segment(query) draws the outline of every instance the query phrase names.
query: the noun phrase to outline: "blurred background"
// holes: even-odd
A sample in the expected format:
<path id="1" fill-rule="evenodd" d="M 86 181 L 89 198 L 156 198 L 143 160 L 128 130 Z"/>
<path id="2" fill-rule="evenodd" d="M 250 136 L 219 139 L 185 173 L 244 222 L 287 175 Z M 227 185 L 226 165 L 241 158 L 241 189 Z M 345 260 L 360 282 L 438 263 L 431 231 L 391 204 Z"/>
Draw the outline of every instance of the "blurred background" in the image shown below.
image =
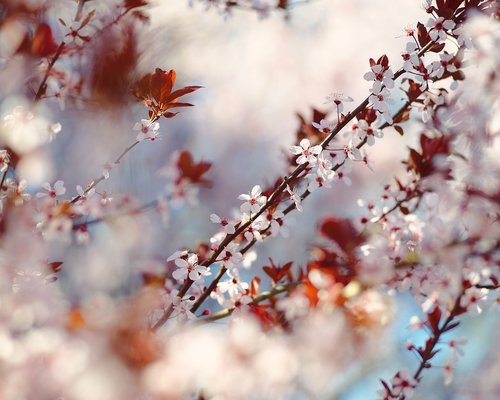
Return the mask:
<path id="1" fill-rule="evenodd" d="M 141 205 L 157 198 L 167 182 L 158 172 L 177 150 L 189 149 L 196 159 L 213 163 L 209 177 L 213 182 L 213 188 L 200 190 L 198 207 L 182 207 L 172 211 L 168 228 L 164 228 L 154 212 L 93 227 L 92 234 L 97 239 L 92 251 L 79 247 L 73 247 L 69 258 L 67 250 L 54 245 L 54 257 L 64 252 L 68 270 L 76 271 L 65 277 L 69 293 L 77 295 L 87 287 L 101 281 L 99 290 L 120 292 L 131 288 L 127 278 L 137 266 L 153 258 L 161 262 L 181 247 L 195 248 L 198 241 L 208 241 L 218 228 L 208 220 L 211 212 L 230 217 L 241 202 L 236 198 L 258 184 L 265 187 L 285 173 L 287 148 L 293 144 L 299 122 L 297 112 L 311 122 L 311 107 L 332 112 L 324 102 L 327 94 L 341 92 L 355 99 L 345 107 L 348 112 L 367 97 L 370 84 L 362 79 L 369 68 L 368 59 L 387 54 L 394 72 L 402 65 L 400 54 L 406 42 L 404 27 L 428 20 L 420 1 L 320 0 L 306 2 L 287 13 L 275 12 L 264 18 L 253 11 L 236 9 L 229 15 L 223 15 L 204 1 L 156 1 L 149 10 L 150 21 L 138 31 L 138 75 L 152 72 L 157 67 L 178 72 L 176 86 L 201 85 L 202 89 L 186 97 L 195 107 L 181 109 L 177 118 L 160 120 L 160 140 L 140 143 L 111 173 L 111 178 L 99 184 L 98 192 L 131 193 Z M 391 128 L 384 130 L 385 137 L 368 150 L 376 172 L 357 164 L 351 173 L 352 187 L 336 182 L 331 189 L 320 189 L 306 200 L 303 213 L 291 213 L 295 222 L 289 238 L 276 237 L 256 247 L 258 258 L 245 278 L 251 278 L 270 256 L 278 263 L 292 261 L 301 266 L 309 257 L 308 249 L 315 243 L 318 220 L 327 215 L 357 217 L 361 212 L 356 199 L 379 202 L 383 186 L 404 171 L 401 161 L 406 155 L 408 146 L 415 146 L 420 127 L 416 123 L 406 129 L 404 138 Z M 147 116 L 146 109 L 140 105 L 95 111 L 69 105 L 61 112 L 57 100 L 47 100 L 46 106 L 63 127 L 61 134 L 42 153 L 50 161 L 40 178 L 40 182 L 64 179 L 69 195 L 76 195 L 75 185 L 85 185 L 100 174 L 105 163 L 113 161 L 135 139 L 134 124 Z M 389 378 L 403 366 L 413 367 L 417 363 L 404 348 L 404 341 L 411 336 L 418 345 L 426 339 L 423 335 L 412 336 L 407 329 L 409 317 L 420 313 L 410 297 L 399 296 L 395 299 L 396 317 L 386 341 L 385 358 L 378 364 L 363 364 L 347 372 L 343 400 L 373 398 L 380 387 L 379 378 Z M 459 399 L 460 386 L 490 350 L 484 344 L 498 342 L 498 320 L 480 317 L 466 324 L 459 334 L 469 337 L 464 362 L 458 363 L 457 386 L 444 387 L 441 373 L 426 373 L 416 399 Z M 52 17 L 72 16 L 74 4 L 60 7 Z M 110 250 L 117 258 L 99 259 L 100 249 Z M 394 90 L 395 110 L 400 103 L 399 94 Z M 95 278 L 109 275 L 109 281 Z"/>

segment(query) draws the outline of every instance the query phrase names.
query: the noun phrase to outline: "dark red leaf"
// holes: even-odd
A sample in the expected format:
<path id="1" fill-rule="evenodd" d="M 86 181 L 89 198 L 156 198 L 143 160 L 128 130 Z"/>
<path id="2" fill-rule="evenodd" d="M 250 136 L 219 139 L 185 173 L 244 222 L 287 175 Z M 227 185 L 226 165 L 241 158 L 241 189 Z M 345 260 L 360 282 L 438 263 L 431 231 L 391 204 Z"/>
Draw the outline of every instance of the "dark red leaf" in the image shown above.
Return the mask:
<path id="1" fill-rule="evenodd" d="M 195 91 L 203 87 L 201 86 L 188 86 L 181 89 L 178 89 L 168 95 L 162 103 L 169 103 L 180 97 Z"/>
<path id="2" fill-rule="evenodd" d="M 337 243 L 342 250 L 347 254 L 351 253 L 355 248 L 364 242 L 364 238 L 356 229 L 350 220 L 346 219 L 338 219 L 334 217 L 331 217 L 324 220 L 321 225 L 320 228 L 321 233 L 328 238 Z"/>
<path id="3" fill-rule="evenodd" d="M 200 161 L 199 163 L 195 163 L 190 152 L 188 151 L 182 151 L 179 156 L 177 162 L 177 166 L 180 173 L 180 179 L 185 179 L 189 180 L 192 184 L 201 184 L 207 186 L 211 185 L 210 181 L 203 177 L 204 174 L 208 172 L 211 167 L 211 163 Z"/>
<path id="4" fill-rule="evenodd" d="M 433 45 L 432 46 L 429 50 L 429 51 L 437 53 L 440 53 L 444 48 L 445 47 L 445 43 L 443 43 L 437 44 L 437 43 Z"/>
<path id="5" fill-rule="evenodd" d="M 393 125 L 394 129 L 402 136 L 404 135 L 404 131 L 402 127 L 398 125 Z"/>
<path id="6" fill-rule="evenodd" d="M 381 65 L 384 69 L 384 70 L 388 68 L 389 64 L 389 60 L 387 56 L 387 55 L 384 54 L 378 59 L 377 64 Z"/>
<path id="7" fill-rule="evenodd" d="M 39 57 L 46 57 L 54 53 L 57 49 L 57 45 L 54 40 L 52 33 L 51 27 L 46 23 L 42 23 L 38 25 L 38 26 L 34 34 L 31 46 L 31 51 L 34 56 Z"/>
<path id="8" fill-rule="evenodd" d="M 435 307 L 435 308 L 432 312 L 427 314 L 427 323 L 431 330 L 434 334 L 437 334 L 439 330 L 439 324 L 441 317 L 441 312 L 439 308 L 440 307 Z"/>
<path id="9" fill-rule="evenodd" d="M 460 325 L 460 322 L 459 321 L 454 323 L 449 324 L 443 332 L 446 332 L 451 330 L 455 328 Z"/>
<path id="10" fill-rule="evenodd" d="M 48 264 L 48 265 L 52 271 L 52 273 L 57 273 L 61 271 L 61 265 L 64 263 L 61 261 L 56 261 Z"/>
<path id="11" fill-rule="evenodd" d="M 417 36 L 420 47 L 424 47 L 429 41 L 430 39 L 426 28 L 423 24 L 419 22 L 417 25 L 417 32 L 418 32 Z"/>

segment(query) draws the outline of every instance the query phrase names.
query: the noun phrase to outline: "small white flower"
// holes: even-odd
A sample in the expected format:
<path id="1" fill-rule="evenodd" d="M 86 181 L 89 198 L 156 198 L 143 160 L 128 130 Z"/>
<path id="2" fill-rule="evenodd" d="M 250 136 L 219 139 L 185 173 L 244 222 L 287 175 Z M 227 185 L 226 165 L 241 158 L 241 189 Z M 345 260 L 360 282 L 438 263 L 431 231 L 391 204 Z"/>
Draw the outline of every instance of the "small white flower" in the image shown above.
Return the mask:
<path id="1" fill-rule="evenodd" d="M 486 296 L 489 290 L 485 289 L 480 289 L 472 287 L 465 291 L 465 294 L 461 297 L 460 302 L 460 306 L 466 308 L 469 313 L 473 315 L 479 315 L 482 311 L 483 304 L 487 303 L 486 302 Z"/>
<path id="2" fill-rule="evenodd" d="M 187 250 L 181 250 L 175 252 L 170 256 L 167 259 L 167 261 L 173 261 L 179 258 L 187 258 L 188 252 Z"/>
<path id="3" fill-rule="evenodd" d="M 326 101 L 323 104 L 332 103 L 337 107 L 337 110 L 340 114 L 343 110 L 343 103 L 346 102 L 351 102 L 354 100 L 350 96 L 346 96 L 342 93 L 332 93 L 326 97 Z"/>
<path id="4" fill-rule="evenodd" d="M 310 142 L 306 137 L 300 141 L 300 146 L 291 146 L 289 149 L 291 153 L 295 155 L 300 155 L 297 159 L 297 164 L 299 165 L 307 163 L 314 165 L 317 160 L 317 155 L 321 154 L 322 148 L 320 145 L 310 146 Z"/>
<path id="5" fill-rule="evenodd" d="M 158 122 L 152 122 L 147 119 L 141 119 L 141 122 L 134 125 L 133 130 L 139 131 L 136 138 L 137 141 L 141 141 L 147 139 L 153 141 L 157 139 L 159 134 L 159 130 L 160 126 Z"/>
<path id="6" fill-rule="evenodd" d="M 263 240 L 262 236 L 260 232 L 264 229 L 264 221 L 259 220 L 252 222 L 252 223 L 246 230 L 244 233 L 244 236 L 247 241 L 251 241 L 254 239 L 259 242 Z"/>
<path id="7" fill-rule="evenodd" d="M 228 234 L 233 234 L 235 231 L 235 225 L 226 218 L 222 218 L 220 217 L 216 214 L 211 214 L 210 217 L 211 222 L 218 224 L 222 226 L 225 233 Z"/>
<path id="8" fill-rule="evenodd" d="M 353 129 L 357 136 L 360 141 L 366 139 L 367 144 L 371 146 L 375 143 L 375 138 L 383 138 L 383 132 L 379 129 L 373 128 L 364 120 L 359 120 L 354 129 Z"/>
<path id="9" fill-rule="evenodd" d="M 398 371 L 393 378 L 391 382 L 393 389 L 393 394 L 397 396 L 397 398 L 404 396 L 404 397 L 411 398 L 413 395 L 414 389 L 417 385 L 417 381 L 410 374 L 409 369 L 403 369 L 405 370 Z"/>
<path id="10" fill-rule="evenodd" d="M 315 122 L 312 122 L 313 127 L 314 127 L 319 131 L 323 133 L 327 134 L 331 133 L 334 128 L 336 124 L 334 124 L 325 119 L 322 119 L 319 124 Z"/>
<path id="11" fill-rule="evenodd" d="M 300 212 L 304 211 L 303 210 L 303 208 L 301 204 L 301 199 L 300 195 L 296 193 L 288 186 L 287 184 L 286 189 L 290 195 L 290 198 L 295 204 L 296 209 Z"/>
<path id="12" fill-rule="evenodd" d="M 448 341 L 448 345 L 453 353 L 462 356 L 466 355 L 465 354 L 462 348 L 462 346 L 466 344 L 468 339 L 464 338 L 460 338 L 458 339 L 451 339 Z"/>
<path id="13" fill-rule="evenodd" d="M 442 17 L 436 19 L 430 18 L 426 25 L 429 29 L 429 35 L 433 41 L 437 41 L 439 38 L 439 41 L 444 41 L 446 38 L 446 31 L 454 28 L 456 24 L 451 20 L 446 20 Z"/>
<path id="14" fill-rule="evenodd" d="M 178 267 L 172 274 L 173 278 L 179 281 L 184 281 L 187 277 L 195 282 L 202 278 L 202 277 L 210 275 L 210 271 L 207 267 L 198 264 L 198 256 L 195 254 L 189 254 L 187 259 L 183 258 L 177 258 L 175 261 L 176 266 Z"/>
<path id="15" fill-rule="evenodd" d="M 381 64 L 375 64 L 371 66 L 371 70 L 363 75 L 364 79 L 368 81 L 375 81 L 375 83 L 379 83 L 390 89 L 394 87 L 394 74 L 390 68 L 385 69 Z"/>
<path id="16" fill-rule="evenodd" d="M 262 206 L 266 203 L 267 197 L 262 195 L 262 190 L 259 185 L 255 185 L 251 190 L 250 194 L 241 194 L 238 199 L 246 201 L 240 206 L 240 210 L 244 213 L 255 213 L 259 211 Z"/>
<path id="17" fill-rule="evenodd" d="M 61 179 L 55 183 L 53 188 L 50 184 L 46 182 L 41 185 L 43 189 L 47 192 L 40 192 L 36 194 L 36 197 L 40 198 L 48 196 L 52 198 L 56 198 L 58 196 L 62 195 L 66 192 L 66 188 L 64 187 L 64 183 Z"/>
<path id="18" fill-rule="evenodd" d="M 172 317 L 175 318 L 181 322 L 185 322 L 188 320 L 193 320 L 197 317 L 190 311 L 191 307 L 190 302 L 179 297 L 175 296 L 172 301 L 173 309 Z"/>
<path id="19" fill-rule="evenodd" d="M 418 49 L 415 42 L 411 41 L 409 41 L 406 45 L 406 51 L 402 53 L 401 54 L 402 57 L 404 62 L 403 67 L 404 71 L 411 71 L 416 67 L 418 66 L 420 62 L 418 54 Z"/>

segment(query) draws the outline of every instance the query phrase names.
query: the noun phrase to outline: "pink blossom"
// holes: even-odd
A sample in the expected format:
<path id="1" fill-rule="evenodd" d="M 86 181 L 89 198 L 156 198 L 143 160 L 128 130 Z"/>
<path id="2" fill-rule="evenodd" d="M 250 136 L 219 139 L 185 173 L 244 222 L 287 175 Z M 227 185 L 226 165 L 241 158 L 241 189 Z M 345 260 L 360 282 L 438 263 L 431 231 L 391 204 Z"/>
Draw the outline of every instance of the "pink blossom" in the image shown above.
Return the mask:
<path id="1" fill-rule="evenodd" d="M 344 106 L 344 102 L 352 102 L 353 98 L 349 96 L 347 96 L 342 93 L 332 93 L 326 97 L 326 101 L 323 104 L 332 103 L 336 106 L 338 113 L 342 113 L 343 111 Z"/>
<path id="2" fill-rule="evenodd" d="M 221 225 L 223 229 L 226 234 L 233 234 L 235 231 L 235 225 L 226 218 L 222 218 L 220 217 L 216 214 L 210 214 L 210 219 L 213 223 Z"/>
<path id="3" fill-rule="evenodd" d="M 297 159 L 297 164 L 301 165 L 307 163 L 314 165 L 317 161 L 317 155 L 321 154 L 322 148 L 320 145 L 310 146 L 310 142 L 306 137 L 300 141 L 300 146 L 291 146 L 289 149 L 291 153 L 295 155 L 300 155 Z"/>
<path id="4" fill-rule="evenodd" d="M 442 17 L 435 19 L 430 17 L 426 25 L 429 29 L 429 35 L 433 41 L 444 41 L 446 38 L 446 31 L 453 29 L 456 25 L 452 20 L 446 20 Z"/>
<path id="5" fill-rule="evenodd" d="M 55 198 L 62 195 L 66 192 L 66 188 L 64 187 L 64 183 L 62 180 L 58 180 L 54 185 L 54 187 L 52 187 L 48 182 L 44 183 L 41 185 L 44 190 L 45 188 L 45 192 L 40 192 L 36 194 L 36 197 L 40 198 L 49 196 L 47 197 Z"/>
<path id="6" fill-rule="evenodd" d="M 418 382 L 410 375 L 409 369 L 404 369 L 397 372 L 391 381 L 393 392 L 397 397 L 404 396 L 410 398 L 413 396 L 414 390 Z"/>
<path id="7" fill-rule="evenodd" d="M 245 201 L 240 207 L 240 210 L 244 213 L 255 213 L 259 211 L 262 206 L 266 203 L 267 197 L 262 195 L 262 190 L 259 185 L 255 185 L 251 190 L 250 194 L 241 194 L 238 198 Z"/>

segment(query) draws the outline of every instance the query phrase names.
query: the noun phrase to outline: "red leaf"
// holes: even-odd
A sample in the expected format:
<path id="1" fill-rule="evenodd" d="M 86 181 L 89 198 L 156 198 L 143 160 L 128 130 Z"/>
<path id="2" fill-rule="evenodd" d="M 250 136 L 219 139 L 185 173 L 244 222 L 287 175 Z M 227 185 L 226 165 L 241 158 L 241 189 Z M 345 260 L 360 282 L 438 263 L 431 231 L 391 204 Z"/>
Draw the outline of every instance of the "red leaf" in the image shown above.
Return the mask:
<path id="1" fill-rule="evenodd" d="M 181 89 L 178 89 L 168 95 L 163 102 L 167 103 L 171 102 L 180 97 L 190 93 L 203 87 L 199 86 L 188 86 Z"/>
<path id="2" fill-rule="evenodd" d="M 355 248 L 364 242 L 362 235 L 358 232 L 350 220 L 346 219 L 339 219 L 331 217 L 324 220 L 320 228 L 321 233 L 328 238 L 337 243 L 342 250 L 347 254 L 351 253 Z"/>
<path id="3" fill-rule="evenodd" d="M 420 142 L 422 150 L 422 155 L 425 160 L 429 160 L 433 158 L 437 154 L 448 154 L 449 152 L 448 145 L 448 141 L 445 136 L 441 136 L 434 138 L 430 138 L 423 134 L 422 134 L 420 138 Z"/>
<path id="4" fill-rule="evenodd" d="M 201 184 L 206 186 L 210 186 L 211 182 L 202 176 L 211 168 L 211 163 L 200 161 L 199 163 L 195 163 L 190 152 L 188 151 L 182 151 L 179 156 L 177 162 L 177 166 L 180 173 L 179 179 L 185 179 L 189 180 L 192 184 Z"/>
<path id="5" fill-rule="evenodd" d="M 161 68 L 156 68 L 155 73 L 151 76 L 150 81 L 149 87 L 151 95 L 158 104 L 162 103 L 166 97 L 170 95 L 175 79 L 176 75 L 173 69 L 167 72 L 160 69 Z"/>
<path id="6" fill-rule="evenodd" d="M 372 108 L 366 108 L 357 114 L 356 118 L 359 120 L 363 119 L 364 120 L 369 124 L 373 123 L 377 118 L 377 114 L 375 110 Z"/>
<path id="7" fill-rule="evenodd" d="M 153 118 L 163 116 L 167 118 L 173 118 L 177 113 L 166 112 L 169 108 L 193 106 L 189 103 L 183 103 L 177 102 L 178 98 L 201 88 L 201 86 L 189 86 L 172 91 L 176 77 L 175 70 L 165 71 L 157 67 L 153 74 L 148 74 L 139 80 L 132 90 L 132 94 L 139 99 L 145 101 L 146 106 L 152 108 L 152 114 Z"/>
<path id="8" fill-rule="evenodd" d="M 445 43 L 443 43 L 437 44 L 437 43 L 433 45 L 432 46 L 429 50 L 429 51 L 437 53 L 440 53 L 444 48 L 445 47 Z"/>
<path id="9" fill-rule="evenodd" d="M 423 166 L 422 157 L 416 150 L 412 149 L 410 149 L 410 153 L 408 163 L 409 168 L 413 169 L 416 173 L 422 175 L 423 171 Z"/>
<path id="10" fill-rule="evenodd" d="M 394 129 L 402 136 L 404 135 L 404 131 L 402 127 L 398 125 L 393 125 Z"/>
<path id="11" fill-rule="evenodd" d="M 430 39 L 426 28 L 423 24 L 419 22 L 417 25 L 418 37 L 418 41 L 421 47 L 423 47 L 428 43 Z"/>
<path id="12" fill-rule="evenodd" d="M 284 266 L 280 267 L 281 266 L 276 266 L 274 262 L 270 257 L 269 260 L 271 264 L 270 266 L 264 266 L 263 269 L 266 274 L 270 277 L 271 281 L 275 284 L 277 283 L 287 275 L 293 263 L 291 262 L 286 263 Z"/>
<path id="13" fill-rule="evenodd" d="M 435 309 L 430 313 L 428 313 L 428 319 L 427 317 L 428 325 L 434 334 L 436 334 L 439 330 L 439 324 L 441 317 L 441 312 L 439 308 L 440 307 L 435 307 Z"/>
<path id="14" fill-rule="evenodd" d="M 46 57 L 54 53 L 57 49 L 57 45 L 54 40 L 50 26 L 46 23 L 41 23 L 37 28 L 34 34 L 32 42 L 31 49 L 32 54 L 38 57 Z"/>
<path id="15" fill-rule="evenodd" d="M 61 271 L 61 265 L 64 263 L 61 261 L 56 261 L 48 264 L 48 265 L 52 271 L 52 273 L 57 273 Z"/>
<path id="16" fill-rule="evenodd" d="M 165 112 L 161 115 L 166 118 L 171 118 L 175 117 L 178 113 L 166 112 Z"/>
<path id="17" fill-rule="evenodd" d="M 259 293 L 261 279 L 257 276 L 253 278 L 250 283 L 249 294 L 252 298 L 255 298 Z"/>
<path id="18" fill-rule="evenodd" d="M 384 70 L 388 68 L 389 64 L 389 60 L 387 56 L 387 55 L 384 54 L 378 59 L 377 64 L 381 65 L 384 69 Z"/>
<path id="19" fill-rule="evenodd" d="M 144 0 L 124 0 L 123 4 L 124 6 L 127 10 L 131 10 L 135 8 L 138 8 L 143 6 L 148 5 L 148 2 Z"/>

